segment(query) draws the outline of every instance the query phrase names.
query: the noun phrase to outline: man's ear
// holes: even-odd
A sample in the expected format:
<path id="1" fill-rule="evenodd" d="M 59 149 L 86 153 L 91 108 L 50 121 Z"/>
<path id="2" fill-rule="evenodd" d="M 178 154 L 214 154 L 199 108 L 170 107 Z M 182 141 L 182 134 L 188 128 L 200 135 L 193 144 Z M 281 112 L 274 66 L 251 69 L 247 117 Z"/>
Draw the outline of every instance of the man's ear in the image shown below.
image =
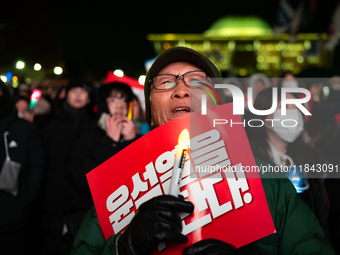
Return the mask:
<path id="1" fill-rule="evenodd" d="M 154 125 L 154 123 L 151 117 L 151 124 L 150 124 L 153 128 Z"/>

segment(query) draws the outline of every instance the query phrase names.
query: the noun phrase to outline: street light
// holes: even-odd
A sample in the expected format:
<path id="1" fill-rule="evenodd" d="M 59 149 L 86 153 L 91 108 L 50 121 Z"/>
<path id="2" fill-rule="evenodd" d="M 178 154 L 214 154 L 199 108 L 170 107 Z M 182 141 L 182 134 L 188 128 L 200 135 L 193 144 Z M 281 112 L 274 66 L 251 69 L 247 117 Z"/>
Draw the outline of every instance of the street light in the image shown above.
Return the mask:
<path id="1" fill-rule="evenodd" d="M 18 61 L 16 64 L 16 68 L 19 69 L 23 69 L 25 67 L 25 63 L 22 61 Z"/>
<path id="2" fill-rule="evenodd" d="M 37 71 L 41 70 L 41 65 L 38 63 L 37 62 L 34 66 L 34 70 Z"/>
<path id="3" fill-rule="evenodd" d="M 12 86 L 13 88 L 17 88 L 19 86 L 18 77 L 17 76 L 13 76 L 12 79 Z"/>
<path id="4" fill-rule="evenodd" d="M 138 80 L 139 84 L 144 85 L 145 83 L 146 76 L 145 75 L 141 75 Z"/>
<path id="5" fill-rule="evenodd" d="M 57 66 L 56 66 L 53 71 L 54 71 L 55 74 L 58 75 L 62 74 L 63 70 L 61 67 Z"/>
<path id="6" fill-rule="evenodd" d="M 3 82 L 7 82 L 7 77 L 3 75 L 1 75 L 0 78 Z"/>
<path id="7" fill-rule="evenodd" d="M 115 75 L 119 77 L 123 77 L 124 76 L 124 72 L 122 70 L 118 69 L 114 71 L 114 75 Z"/>

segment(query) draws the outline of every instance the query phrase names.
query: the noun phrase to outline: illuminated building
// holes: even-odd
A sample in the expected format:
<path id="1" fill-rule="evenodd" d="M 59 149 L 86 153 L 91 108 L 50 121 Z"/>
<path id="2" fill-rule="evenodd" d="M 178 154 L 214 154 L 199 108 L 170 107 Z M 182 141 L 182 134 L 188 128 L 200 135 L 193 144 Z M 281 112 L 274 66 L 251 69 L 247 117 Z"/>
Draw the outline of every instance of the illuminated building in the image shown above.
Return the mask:
<path id="1" fill-rule="evenodd" d="M 318 67 L 327 68 L 331 67 L 331 51 L 324 50 L 324 45 L 327 39 L 327 34 L 298 34 L 294 37 L 289 34 L 283 34 L 278 36 L 274 36 L 273 29 L 263 20 L 257 17 L 240 17 L 228 16 L 220 19 L 213 23 L 209 29 L 202 34 L 148 34 L 147 39 L 152 42 L 157 53 L 158 54 L 169 48 L 176 46 L 184 46 L 196 50 L 206 56 L 216 64 L 222 72 L 230 72 L 237 75 L 246 76 L 256 72 L 261 72 L 270 77 L 278 76 L 283 72 L 291 72 L 296 74 L 308 67 Z"/>

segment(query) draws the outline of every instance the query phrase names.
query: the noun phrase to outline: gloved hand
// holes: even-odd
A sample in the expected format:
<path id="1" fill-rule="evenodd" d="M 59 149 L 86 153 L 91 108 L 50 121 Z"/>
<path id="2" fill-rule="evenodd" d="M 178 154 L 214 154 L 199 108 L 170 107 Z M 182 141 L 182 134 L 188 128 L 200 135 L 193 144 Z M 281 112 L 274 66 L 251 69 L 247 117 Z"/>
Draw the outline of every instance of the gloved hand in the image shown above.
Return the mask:
<path id="1" fill-rule="evenodd" d="M 187 237 L 181 234 L 182 226 L 181 220 L 177 212 L 182 212 L 191 213 L 195 206 L 190 202 L 184 200 L 183 196 L 176 197 L 169 195 L 163 195 L 154 198 L 146 202 L 141 205 L 127 228 L 118 238 L 118 255 L 144 255 L 151 254 L 156 246 L 161 242 L 184 243 L 188 241 Z"/>
<path id="2" fill-rule="evenodd" d="M 262 255 L 262 253 L 257 247 L 255 244 L 256 243 L 250 243 L 246 245 L 239 248 L 238 250 L 240 255 Z"/>
<path id="3" fill-rule="evenodd" d="M 188 247 L 183 250 L 183 255 L 239 255 L 239 253 L 237 249 L 232 245 L 222 241 L 215 239 L 204 239 Z"/>

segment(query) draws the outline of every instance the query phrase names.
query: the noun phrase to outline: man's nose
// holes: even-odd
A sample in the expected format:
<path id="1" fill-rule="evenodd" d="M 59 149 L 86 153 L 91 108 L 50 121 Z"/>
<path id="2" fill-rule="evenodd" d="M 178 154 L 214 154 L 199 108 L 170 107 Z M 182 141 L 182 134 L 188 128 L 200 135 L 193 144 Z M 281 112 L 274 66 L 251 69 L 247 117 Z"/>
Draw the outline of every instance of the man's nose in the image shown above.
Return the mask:
<path id="1" fill-rule="evenodd" d="M 177 98 L 181 98 L 190 97 L 190 87 L 187 85 L 185 83 L 182 77 L 178 77 L 177 82 L 177 83 L 174 89 L 173 96 Z"/>

